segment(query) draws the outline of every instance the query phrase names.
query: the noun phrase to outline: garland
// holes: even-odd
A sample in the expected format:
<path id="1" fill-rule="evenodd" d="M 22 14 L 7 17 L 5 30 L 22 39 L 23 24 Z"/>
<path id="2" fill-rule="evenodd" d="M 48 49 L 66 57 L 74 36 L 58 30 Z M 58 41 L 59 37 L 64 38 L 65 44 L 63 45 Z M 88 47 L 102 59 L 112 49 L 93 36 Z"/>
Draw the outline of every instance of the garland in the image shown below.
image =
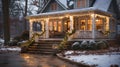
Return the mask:
<path id="1" fill-rule="evenodd" d="M 31 44 L 35 42 L 35 37 L 38 36 L 42 36 L 45 32 L 46 31 L 42 31 L 42 33 L 38 34 L 40 33 L 34 33 L 32 37 L 27 41 L 24 43 L 22 43 L 21 47 L 27 47 L 31 45 Z"/>
<path id="2" fill-rule="evenodd" d="M 99 32 L 106 36 L 110 34 L 110 33 L 109 29 L 108 31 L 104 31 L 100 30 Z"/>
<path id="3" fill-rule="evenodd" d="M 62 42 L 58 45 L 58 49 L 63 50 L 67 48 L 67 45 L 66 44 L 68 43 L 68 39 L 71 35 L 75 33 L 75 30 L 70 31 L 72 32 L 67 32 Z"/>

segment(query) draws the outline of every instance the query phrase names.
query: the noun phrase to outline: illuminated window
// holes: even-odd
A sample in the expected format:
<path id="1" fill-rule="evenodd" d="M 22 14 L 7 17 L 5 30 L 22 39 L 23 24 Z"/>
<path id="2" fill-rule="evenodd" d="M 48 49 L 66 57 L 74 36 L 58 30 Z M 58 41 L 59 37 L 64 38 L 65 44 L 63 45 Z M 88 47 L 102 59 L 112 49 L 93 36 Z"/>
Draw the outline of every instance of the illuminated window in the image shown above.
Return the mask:
<path id="1" fill-rule="evenodd" d="M 61 31 L 62 27 L 62 23 L 59 21 L 54 21 L 56 20 L 52 21 L 49 23 L 49 29 L 50 31 L 54 31 L 61 32 L 62 30 Z"/>
<path id="2" fill-rule="evenodd" d="M 86 29 L 86 25 L 85 20 L 81 20 L 80 23 L 80 30 L 85 30 Z"/>
<path id="3" fill-rule="evenodd" d="M 92 21 L 91 21 L 89 16 L 80 16 L 78 20 L 78 26 L 79 24 L 78 28 L 79 27 L 78 29 L 80 30 L 84 30 L 91 31 L 92 29 Z"/>
<path id="4" fill-rule="evenodd" d="M 86 0 L 78 0 L 77 3 L 77 8 L 82 8 L 86 7 Z"/>
<path id="5" fill-rule="evenodd" d="M 97 16 L 96 19 L 96 30 L 100 31 L 104 31 L 109 30 L 109 23 L 105 17 L 101 17 Z"/>
<path id="6" fill-rule="evenodd" d="M 92 29 L 92 22 L 89 18 L 88 20 L 87 27 L 88 28 L 86 29 L 91 31 Z"/>
<path id="7" fill-rule="evenodd" d="M 100 31 L 104 30 L 104 25 L 103 18 L 97 16 L 96 19 L 96 30 Z"/>
<path id="8" fill-rule="evenodd" d="M 33 31 L 41 31 L 42 29 L 42 24 L 38 22 L 34 22 L 33 25 Z"/>
<path id="9" fill-rule="evenodd" d="M 51 10 L 57 10 L 57 4 L 56 3 L 52 3 L 51 6 Z"/>
<path id="10" fill-rule="evenodd" d="M 54 24 L 53 23 L 54 26 L 53 27 L 54 31 L 57 31 L 57 22 L 53 22 Z"/>
<path id="11" fill-rule="evenodd" d="M 70 29 L 70 21 L 66 21 L 64 24 L 64 31 L 69 31 Z"/>
<path id="12" fill-rule="evenodd" d="M 61 31 L 62 25 L 62 24 L 59 20 L 58 25 L 58 31 L 61 32 L 62 30 Z"/>

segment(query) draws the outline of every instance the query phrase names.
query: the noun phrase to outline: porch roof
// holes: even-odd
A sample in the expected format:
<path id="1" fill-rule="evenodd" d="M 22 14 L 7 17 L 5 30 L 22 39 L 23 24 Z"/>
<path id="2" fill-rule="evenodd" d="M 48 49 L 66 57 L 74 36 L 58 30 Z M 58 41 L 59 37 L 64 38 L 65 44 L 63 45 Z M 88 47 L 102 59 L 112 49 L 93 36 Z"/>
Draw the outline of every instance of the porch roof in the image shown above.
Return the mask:
<path id="1" fill-rule="evenodd" d="M 27 16 L 26 19 L 31 19 L 40 18 L 44 18 L 57 17 L 68 16 L 73 16 L 80 15 L 84 14 L 82 15 L 87 14 L 93 13 L 98 14 L 99 14 L 107 16 L 111 16 L 112 15 L 108 12 L 97 9 L 93 7 L 88 8 L 79 9 L 67 10 L 54 12 L 41 13 L 39 14 Z"/>

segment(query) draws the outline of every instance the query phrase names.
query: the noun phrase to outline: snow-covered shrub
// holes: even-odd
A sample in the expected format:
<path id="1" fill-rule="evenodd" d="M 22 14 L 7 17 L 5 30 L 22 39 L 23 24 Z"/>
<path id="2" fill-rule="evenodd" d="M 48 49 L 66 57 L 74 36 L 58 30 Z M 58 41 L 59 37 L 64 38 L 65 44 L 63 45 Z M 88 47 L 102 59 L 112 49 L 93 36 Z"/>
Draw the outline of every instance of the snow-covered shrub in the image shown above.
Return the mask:
<path id="1" fill-rule="evenodd" d="M 107 45 L 104 41 L 100 41 L 96 43 L 98 49 L 104 49 L 108 48 L 108 43 Z"/>
<path id="2" fill-rule="evenodd" d="M 110 47 L 109 46 L 108 42 L 104 40 L 103 42 L 106 44 L 106 48 Z"/>
<path id="3" fill-rule="evenodd" d="M 108 41 L 92 41 L 94 40 L 86 41 L 85 40 L 81 42 L 74 42 L 72 45 L 72 49 L 75 50 L 96 50 L 103 49 L 107 49 L 109 46 L 107 42 Z"/>
<path id="4" fill-rule="evenodd" d="M 80 48 L 80 43 L 78 42 L 74 42 L 72 45 L 72 49 L 75 50 L 79 50 Z"/>
<path id="5" fill-rule="evenodd" d="M 91 50 L 96 50 L 97 48 L 96 42 L 92 40 L 89 41 L 88 49 Z"/>
<path id="6" fill-rule="evenodd" d="M 9 46 L 17 46 L 18 41 L 16 40 L 11 40 L 13 41 L 9 41 L 8 45 L 9 43 Z"/>
<path id="7" fill-rule="evenodd" d="M 88 41 L 84 41 L 86 40 L 82 41 L 80 48 L 81 46 L 81 49 L 88 49 L 89 45 Z"/>
<path id="8" fill-rule="evenodd" d="M 89 43 L 85 40 L 84 40 L 80 43 L 83 44 L 87 44 Z"/>
<path id="9" fill-rule="evenodd" d="M 93 40 L 91 40 L 90 39 L 89 44 L 97 43 Z"/>
<path id="10" fill-rule="evenodd" d="M 81 44 L 78 42 L 74 42 L 72 45 L 72 47 L 76 45 L 77 45 Z"/>

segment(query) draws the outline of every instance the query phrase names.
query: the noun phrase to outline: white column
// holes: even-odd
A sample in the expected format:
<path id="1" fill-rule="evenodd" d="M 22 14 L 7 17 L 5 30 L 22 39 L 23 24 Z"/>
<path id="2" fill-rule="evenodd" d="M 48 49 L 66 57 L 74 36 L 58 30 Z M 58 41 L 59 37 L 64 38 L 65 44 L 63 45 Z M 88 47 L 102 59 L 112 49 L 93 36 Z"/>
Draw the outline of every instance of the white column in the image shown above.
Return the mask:
<path id="1" fill-rule="evenodd" d="M 41 21 L 42 27 L 42 31 L 44 31 L 44 23 L 45 22 Z"/>
<path id="2" fill-rule="evenodd" d="M 92 38 L 95 39 L 95 25 L 96 27 L 95 18 L 95 14 L 93 14 L 91 15 L 92 19 Z"/>
<path id="3" fill-rule="evenodd" d="M 33 25 L 32 27 L 33 22 L 30 18 L 29 23 L 29 28 L 30 26 L 29 32 L 30 36 L 29 34 L 29 38 L 31 38 L 33 33 Z"/>
<path id="4" fill-rule="evenodd" d="M 73 27 L 73 23 L 74 21 L 73 16 L 68 17 L 70 18 L 70 31 L 71 33 L 74 28 Z M 72 35 L 67 39 L 70 40 L 73 38 L 73 35 Z"/>
<path id="5" fill-rule="evenodd" d="M 49 19 L 47 17 L 46 22 L 46 28 L 45 26 L 46 33 L 46 37 L 44 38 L 49 38 L 49 24 L 48 26 L 49 22 Z"/>
<path id="6" fill-rule="evenodd" d="M 70 30 L 71 32 L 74 28 L 73 27 L 73 23 L 74 21 L 73 16 L 70 16 Z"/>

